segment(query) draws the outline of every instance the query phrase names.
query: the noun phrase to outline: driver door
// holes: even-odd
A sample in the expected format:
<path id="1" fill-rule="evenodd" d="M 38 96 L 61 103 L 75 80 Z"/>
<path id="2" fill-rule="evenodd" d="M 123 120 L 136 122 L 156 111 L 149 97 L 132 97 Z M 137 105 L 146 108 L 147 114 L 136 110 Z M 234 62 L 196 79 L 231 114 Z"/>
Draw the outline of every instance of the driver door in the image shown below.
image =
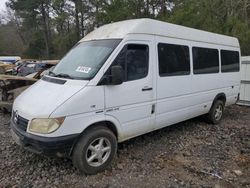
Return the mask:
<path id="1" fill-rule="evenodd" d="M 122 127 L 123 138 L 124 140 L 153 130 L 154 113 L 153 96 L 153 89 L 152 64 L 153 57 L 152 52 L 152 46 L 151 42 L 134 41 L 125 44 L 120 52 L 115 59 L 111 66 L 119 65 L 123 68 L 124 74 L 124 82 L 119 85 L 109 85 L 105 86 L 105 97 L 106 115 L 115 117 L 120 123 Z"/>

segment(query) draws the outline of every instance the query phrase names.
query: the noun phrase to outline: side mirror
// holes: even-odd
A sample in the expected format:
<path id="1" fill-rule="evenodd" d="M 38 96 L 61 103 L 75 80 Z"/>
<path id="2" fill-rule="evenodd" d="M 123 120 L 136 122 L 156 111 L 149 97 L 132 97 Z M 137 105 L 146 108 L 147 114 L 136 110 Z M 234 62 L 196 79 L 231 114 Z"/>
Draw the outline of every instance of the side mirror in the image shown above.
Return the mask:
<path id="1" fill-rule="evenodd" d="M 124 72 L 122 67 L 118 65 L 114 66 L 112 66 L 111 69 L 111 84 L 114 85 L 119 85 L 123 83 L 124 79 Z"/>

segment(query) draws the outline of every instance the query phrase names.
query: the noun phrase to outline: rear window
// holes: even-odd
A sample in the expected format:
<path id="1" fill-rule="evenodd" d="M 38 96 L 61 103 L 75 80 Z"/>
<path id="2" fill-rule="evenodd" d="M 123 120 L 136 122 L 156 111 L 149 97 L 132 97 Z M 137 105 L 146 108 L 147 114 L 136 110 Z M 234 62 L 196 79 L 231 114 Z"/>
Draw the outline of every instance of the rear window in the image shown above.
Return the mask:
<path id="1" fill-rule="evenodd" d="M 204 48 L 198 47 L 193 47 L 192 52 L 193 50 L 193 58 L 194 74 L 203 74 L 214 73 L 218 73 L 219 71 L 219 53 L 217 49 Z"/>
<path id="2" fill-rule="evenodd" d="M 240 68 L 240 62 L 239 58 L 240 60 L 239 52 L 235 51 L 221 50 L 221 64 L 222 68 L 221 68 L 222 70 L 220 71 L 225 72 L 239 72 Z"/>

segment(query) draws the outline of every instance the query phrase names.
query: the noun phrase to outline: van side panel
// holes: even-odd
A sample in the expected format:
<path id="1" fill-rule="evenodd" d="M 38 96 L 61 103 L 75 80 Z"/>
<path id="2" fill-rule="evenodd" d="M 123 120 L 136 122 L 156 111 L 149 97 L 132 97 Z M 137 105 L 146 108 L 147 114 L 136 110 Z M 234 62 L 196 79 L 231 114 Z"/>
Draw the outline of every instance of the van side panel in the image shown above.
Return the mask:
<path id="1" fill-rule="evenodd" d="M 156 53 L 158 43 L 175 44 L 180 45 L 184 45 L 189 46 L 191 69 L 190 75 L 170 76 L 161 77 L 159 74 L 159 64 L 158 57 L 156 57 L 157 65 L 156 78 L 157 76 L 157 92 L 156 115 L 156 122 L 155 129 L 157 129 L 173 124 L 195 117 L 201 115 L 208 113 L 217 94 L 222 93 L 226 94 L 226 105 L 234 104 L 236 102 L 239 91 L 240 81 L 240 72 L 226 73 L 221 73 L 221 70 L 217 73 L 207 74 L 194 74 L 193 67 L 193 62 L 192 47 L 196 46 L 200 47 L 216 49 L 220 52 L 220 49 L 223 49 L 239 51 L 239 49 L 231 47 L 220 46 L 216 45 L 197 42 L 175 39 L 164 37 L 156 37 Z M 220 55 L 219 56 L 219 64 L 221 64 Z"/>

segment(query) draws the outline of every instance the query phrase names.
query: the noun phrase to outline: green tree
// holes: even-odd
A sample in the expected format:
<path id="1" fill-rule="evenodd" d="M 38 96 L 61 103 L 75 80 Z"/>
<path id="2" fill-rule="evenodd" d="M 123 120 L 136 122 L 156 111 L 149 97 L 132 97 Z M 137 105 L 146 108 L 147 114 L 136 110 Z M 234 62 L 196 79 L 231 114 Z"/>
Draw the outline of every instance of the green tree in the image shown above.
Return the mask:
<path id="1" fill-rule="evenodd" d="M 51 4 L 51 0 L 9 0 L 8 4 L 7 4 L 9 7 L 17 12 L 23 20 L 23 24 L 22 26 L 27 30 L 29 30 L 32 36 L 35 37 L 37 32 L 40 31 L 43 36 L 44 41 L 45 45 L 44 48 L 44 53 L 46 58 L 50 58 L 53 48 L 51 41 L 51 27 L 50 18 Z"/>
<path id="2" fill-rule="evenodd" d="M 232 36 L 239 38 L 243 55 L 250 55 L 250 1 L 248 0 L 174 0 L 119 0 L 8 0 L 8 7 L 12 8 L 13 14 L 9 20 L 16 30 L 15 34 L 17 34 L 26 50 L 18 48 L 13 44 L 13 48 L 20 50 L 19 53 L 24 53 L 35 58 L 61 58 L 76 42 L 94 29 L 102 25 L 109 23 L 128 19 L 141 18 L 152 18 L 190 27 Z M 6 40 L 0 40 L 0 47 L 6 45 Z"/>
<path id="3" fill-rule="evenodd" d="M 250 8 L 250 2 L 247 0 L 236 1 L 232 0 L 190 0 L 186 1 L 178 0 L 175 3 L 171 16 L 163 20 L 170 22 L 190 27 L 204 30 L 236 37 L 239 38 L 241 44 L 242 54 L 246 55 L 250 53 L 250 20 L 249 16 Z"/>

